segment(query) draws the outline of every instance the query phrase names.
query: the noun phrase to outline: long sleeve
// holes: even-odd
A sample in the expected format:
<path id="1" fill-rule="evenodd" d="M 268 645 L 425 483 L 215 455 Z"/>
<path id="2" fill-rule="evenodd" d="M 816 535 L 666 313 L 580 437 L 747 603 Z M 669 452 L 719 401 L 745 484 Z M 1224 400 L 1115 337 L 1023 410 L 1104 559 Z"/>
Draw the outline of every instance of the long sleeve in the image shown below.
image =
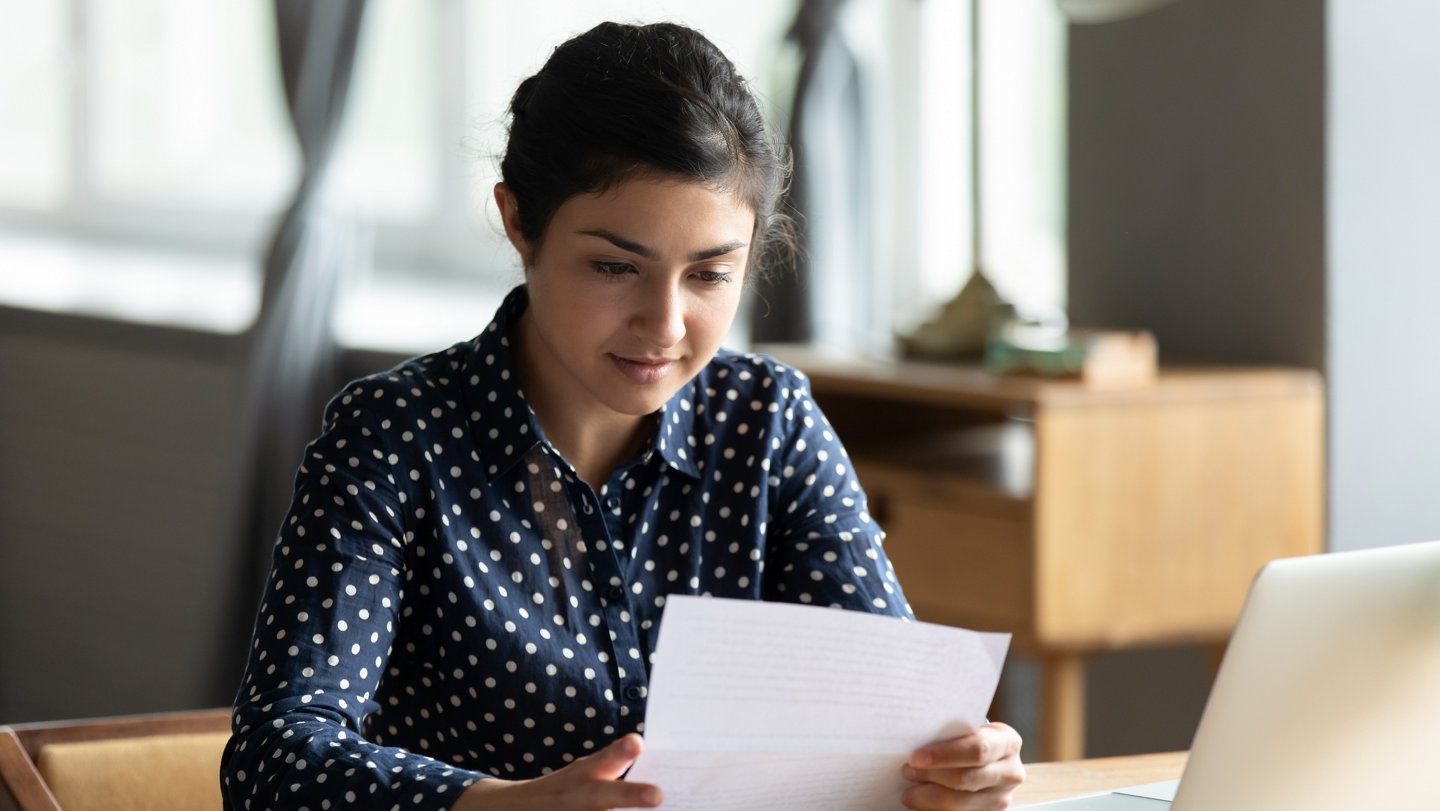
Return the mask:
<path id="1" fill-rule="evenodd" d="M 223 755 L 222 783 L 229 808 L 322 808 L 341 798 L 356 807 L 447 808 L 479 775 L 403 749 L 376 745 L 360 735 L 363 719 L 377 707 L 375 697 L 392 652 L 407 580 L 407 505 L 413 502 L 401 485 L 409 481 L 398 456 L 383 444 L 386 432 L 353 401 L 353 391 L 332 400 L 324 433 L 307 447 L 297 480 L 293 503 L 275 546 L 272 570 L 257 619 L 253 646 L 236 704 L 232 738 Z"/>
<path id="2" fill-rule="evenodd" d="M 915 619 L 883 548 L 884 533 L 869 514 L 867 501 L 845 448 L 809 392 L 807 379 L 797 374 L 787 381 L 787 396 L 777 429 L 778 464 L 772 466 L 771 525 L 768 530 L 765 599 L 832 606 Z"/>

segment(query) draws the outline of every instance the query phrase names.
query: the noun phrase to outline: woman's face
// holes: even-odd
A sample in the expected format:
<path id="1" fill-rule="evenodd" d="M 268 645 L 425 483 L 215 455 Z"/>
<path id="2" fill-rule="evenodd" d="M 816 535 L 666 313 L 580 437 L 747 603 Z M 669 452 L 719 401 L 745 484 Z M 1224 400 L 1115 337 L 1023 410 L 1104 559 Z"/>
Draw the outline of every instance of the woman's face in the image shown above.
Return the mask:
<path id="1" fill-rule="evenodd" d="M 573 196 L 558 208 L 537 251 L 520 237 L 514 199 L 502 183 L 495 191 L 509 237 L 525 261 L 530 305 L 520 324 L 521 354 L 526 387 L 567 408 L 596 409 L 613 414 L 642 416 L 657 410 L 712 359 L 737 313 L 756 218 L 751 207 L 737 195 L 696 182 L 656 175 L 639 175 L 603 193 Z"/>

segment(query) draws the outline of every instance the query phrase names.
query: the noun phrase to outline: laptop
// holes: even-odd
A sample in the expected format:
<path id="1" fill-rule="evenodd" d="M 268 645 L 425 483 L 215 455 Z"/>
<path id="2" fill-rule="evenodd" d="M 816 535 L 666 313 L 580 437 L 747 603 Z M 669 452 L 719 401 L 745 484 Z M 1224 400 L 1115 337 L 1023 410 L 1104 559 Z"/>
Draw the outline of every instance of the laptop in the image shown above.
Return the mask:
<path id="1" fill-rule="evenodd" d="M 1204 711 L 1181 780 L 1025 807 L 1051 811 L 1248 811 L 1354 809 L 1440 810 L 1440 564 L 1440 541 L 1277 560 L 1264 567 L 1253 583 Z"/>

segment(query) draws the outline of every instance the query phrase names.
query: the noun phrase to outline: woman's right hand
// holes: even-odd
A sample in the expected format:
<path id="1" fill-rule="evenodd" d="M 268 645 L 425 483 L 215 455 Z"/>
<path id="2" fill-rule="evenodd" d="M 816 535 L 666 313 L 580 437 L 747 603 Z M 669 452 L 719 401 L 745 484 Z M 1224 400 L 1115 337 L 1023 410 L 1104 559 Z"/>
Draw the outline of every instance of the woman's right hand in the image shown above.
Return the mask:
<path id="1" fill-rule="evenodd" d="M 649 808 L 659 806 L 663 798 L 662 792 L 655 785 L 624 782 L 620 778 L 642 752 L 643 742 L 638 734 L 631 733 L 617 740 L 598 752 L 578 760 L 559 770 L 535 779 L 515 781 L 492 778 L 471 784 L 451 811 L 605 811 L 618 808 Z"/>

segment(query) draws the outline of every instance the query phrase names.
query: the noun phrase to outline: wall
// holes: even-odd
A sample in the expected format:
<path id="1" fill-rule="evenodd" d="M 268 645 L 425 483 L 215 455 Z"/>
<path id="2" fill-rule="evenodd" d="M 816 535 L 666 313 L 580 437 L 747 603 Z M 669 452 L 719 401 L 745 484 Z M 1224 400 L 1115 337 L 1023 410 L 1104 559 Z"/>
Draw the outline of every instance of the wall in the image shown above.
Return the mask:
<path id="1" fill-rule="evenodd" d="M 1107 25 L 1073 27 L 1070 41 L 1069 298 L 1072 321 L 1090 325 L 1145 327 L 1155 330 L 1165 358 L 1323 366 L 1325 358 L 1325 115 L 1324 6 L 1291 0 L 1182 0 L 1151 14 Z"/>
<path id="2" fill-rule="evenodd" d="M 226 542 L 238 379 L 229 341 L 219 336 L 0 308 L 0 723 L 215 705 L 230 700 L 240 675 L 218 678 L 215 668 L 232 561 Z"/>

